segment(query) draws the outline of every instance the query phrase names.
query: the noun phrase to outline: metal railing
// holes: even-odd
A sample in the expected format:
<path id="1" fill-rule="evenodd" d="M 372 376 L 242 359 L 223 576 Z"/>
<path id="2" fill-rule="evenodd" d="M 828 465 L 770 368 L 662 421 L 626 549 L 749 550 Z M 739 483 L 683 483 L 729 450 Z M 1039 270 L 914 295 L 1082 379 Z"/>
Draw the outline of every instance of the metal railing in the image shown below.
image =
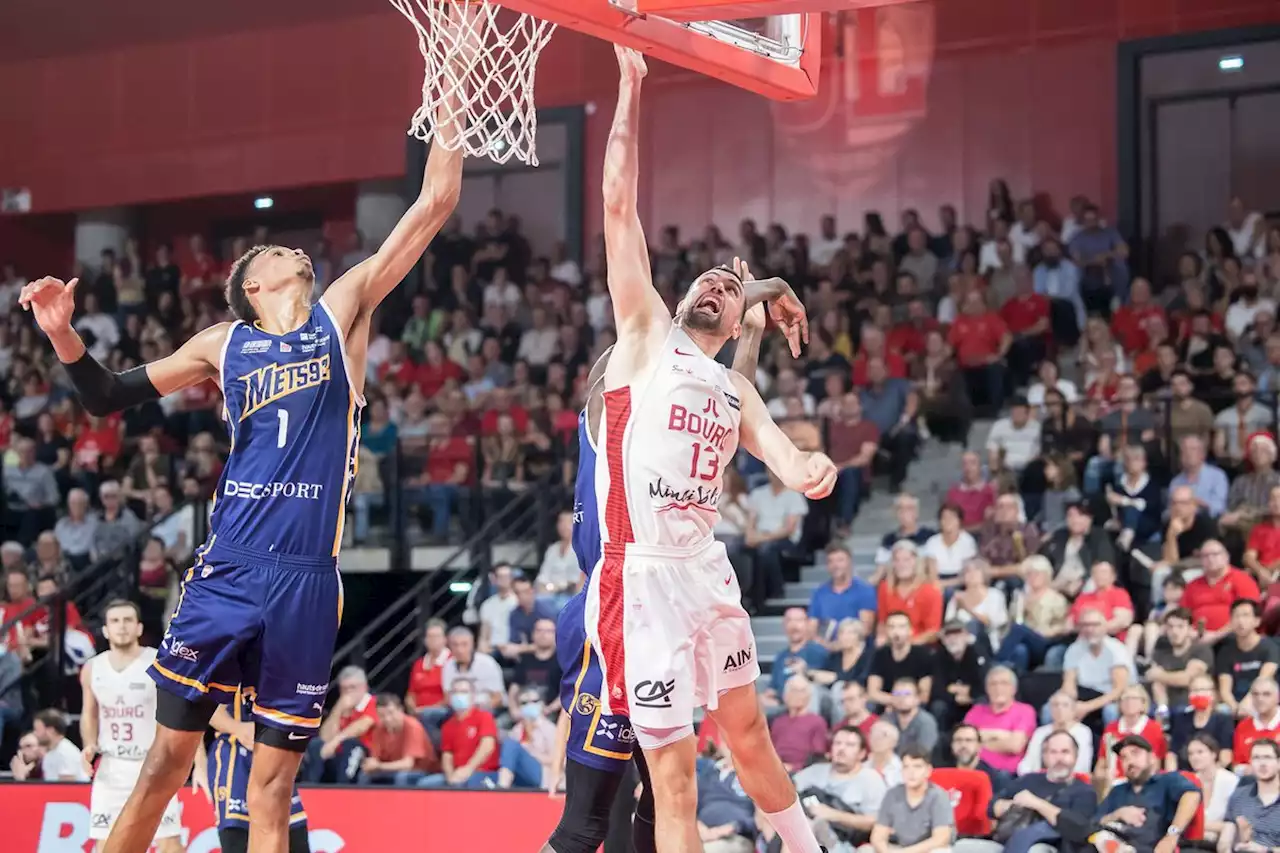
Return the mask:
<path id="1" fill-rule="evenodd" d="M 451 623 L 460 617 L 466 601 L 464 592 L 485 580 L 494 563 L 494 546 L 504 543 L 521 543 L 522 549 L 512 561 L 519 565 L 538 560 L 549 543 L 555 517 L 569 494 L 557 471 L 525 490 L 512 494 L 509 501 L 494 513 L 484 518 L 469 538 L 358 632 L 333 655 L 334 671 L 350 664 L 365 668 L 371 688 L 376 692 L 400 683 L 420 654 L 422 630 L 428 618 L 439 618 Z"/>

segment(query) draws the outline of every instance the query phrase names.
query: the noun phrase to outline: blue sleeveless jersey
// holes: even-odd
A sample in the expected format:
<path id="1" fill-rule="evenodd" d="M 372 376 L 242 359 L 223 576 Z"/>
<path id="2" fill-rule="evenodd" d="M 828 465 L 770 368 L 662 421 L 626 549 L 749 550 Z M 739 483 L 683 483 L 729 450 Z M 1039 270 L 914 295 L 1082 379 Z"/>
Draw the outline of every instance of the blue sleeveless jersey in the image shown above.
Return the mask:
<path id="1" fill-rule="evenodd" d="M 578 418 L 579 461 L 575 485 L 572 545 L 581 570 L 589 578 L 600 558 L 602 549 L 595 491 L 596 452 L 588 432 L 585 408 Z"/>
<path id="2" fill-rule="evenodd" d="M 217 731 L 209 751 L 207 769 L 209 788 L 214 797 L 216 824 L 219 829 L 234 828 L 247 828 L 249 819 L 247 804 L 247 791 L 253 753 L 232 736 Z M 253 719 L 253 699 L 239 689 L 228 709 L 237 722 Z M 291 801 L 290 826 L 305 824 L 308 819 L 295 783 Z"/>
<path id="3" fill-rule="evenodd" d="M 279 337 L 239 321 L 229 331 L 221 359 L 221 381 L 232 448 L 219 484 L 210 521 L 211 545 L 218 540 L 250 550 L 301 556 L 338 556 L 345 508 L 356 469 L 360 411 L 363 405 L 350 375 L 342 333 L 323 301 L 314 305 L 304 326 Z"/>
<path id="4" fill-rule="evenodd" d="M 585 624 L 586 584 L 583 590 L 571 597 L 559 614 L 557 620 L 557 654 L 563 675 L 560 687 L 561 704 L 571 715 L 566 754 L 569 759 L 584 765 L 611 772 L 621 773 L 630 760 L 635 738 L 629 719 L 624 716 L 603 716 L 598 698 L 603 678 L 595 652 L 588 641 Z M 580 567 L 589 579 L 601 556 L 601 545 L 595 488 L 596 451 L 589 438 L 585 409 L 578 419 L 579 461 L 575 487 L 573 545 Z"/>

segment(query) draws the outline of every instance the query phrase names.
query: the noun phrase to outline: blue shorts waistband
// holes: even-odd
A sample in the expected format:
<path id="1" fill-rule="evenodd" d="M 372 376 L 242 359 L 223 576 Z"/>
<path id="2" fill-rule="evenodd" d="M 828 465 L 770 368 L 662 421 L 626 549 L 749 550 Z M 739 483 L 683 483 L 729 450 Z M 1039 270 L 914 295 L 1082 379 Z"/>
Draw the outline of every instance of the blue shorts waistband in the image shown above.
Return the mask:
<path id="1" fill-rule="evenodd" d="M 262 567 L 271 567 L 305 571 L 324 572 L 336 572 L 339 558 L 331 556 L 317 556 L 288 554 L 260 548 L 253 548 L 214 537 L 212 541 L 197 552 L 205 560 L 215 560 L 221 558 L 231 558 L 236 561 Z"/>

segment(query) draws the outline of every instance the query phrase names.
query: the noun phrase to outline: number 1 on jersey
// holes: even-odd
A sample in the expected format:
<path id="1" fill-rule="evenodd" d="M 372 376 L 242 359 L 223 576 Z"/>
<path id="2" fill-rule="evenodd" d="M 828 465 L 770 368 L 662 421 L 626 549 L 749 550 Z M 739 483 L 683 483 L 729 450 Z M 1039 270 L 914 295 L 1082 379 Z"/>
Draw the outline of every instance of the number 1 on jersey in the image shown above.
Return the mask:
<path id="1" fill-rule="evenodd" d="M 719 474 L 720 464 L 718 454 L 713 447 L 694 443 L 691 466 L 689 476 L 706 481 L 714 481 Z M 706 457 L 701 455 L 705 449 Z M 705 473 L 698 469 L 705 468 Z"/>
<path id="2" fill-rule="evenodd" d="M 279 422 L 278 427 L 278 440 L 277 444 L 278 448 L 284 448 L 286 444 L 288 424 L 288 411 L 283 408 L 278 408 L 277 413 Z"/>

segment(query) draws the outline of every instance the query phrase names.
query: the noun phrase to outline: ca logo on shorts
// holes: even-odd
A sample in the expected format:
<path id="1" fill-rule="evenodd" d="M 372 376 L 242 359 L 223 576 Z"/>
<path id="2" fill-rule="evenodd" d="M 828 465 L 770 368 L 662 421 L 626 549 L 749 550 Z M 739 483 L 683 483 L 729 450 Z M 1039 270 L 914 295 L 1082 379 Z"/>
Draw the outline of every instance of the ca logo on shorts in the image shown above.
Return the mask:
<path id="1" fill-rule="evenodd" d="M 110 815 L 103 813 L 94 813 L 92 816 L 91 823 L 93 828 L 107 828 L 110 824 Z"/>
<path id="2" fill-rule="evenodd" d="M 668 681 L 644 681 L 637 684 L 634 689 L 636 705 L 640 707 L 657 708 L 672 708 L 671 694 L 675 686 L 675 679 Z"/>

